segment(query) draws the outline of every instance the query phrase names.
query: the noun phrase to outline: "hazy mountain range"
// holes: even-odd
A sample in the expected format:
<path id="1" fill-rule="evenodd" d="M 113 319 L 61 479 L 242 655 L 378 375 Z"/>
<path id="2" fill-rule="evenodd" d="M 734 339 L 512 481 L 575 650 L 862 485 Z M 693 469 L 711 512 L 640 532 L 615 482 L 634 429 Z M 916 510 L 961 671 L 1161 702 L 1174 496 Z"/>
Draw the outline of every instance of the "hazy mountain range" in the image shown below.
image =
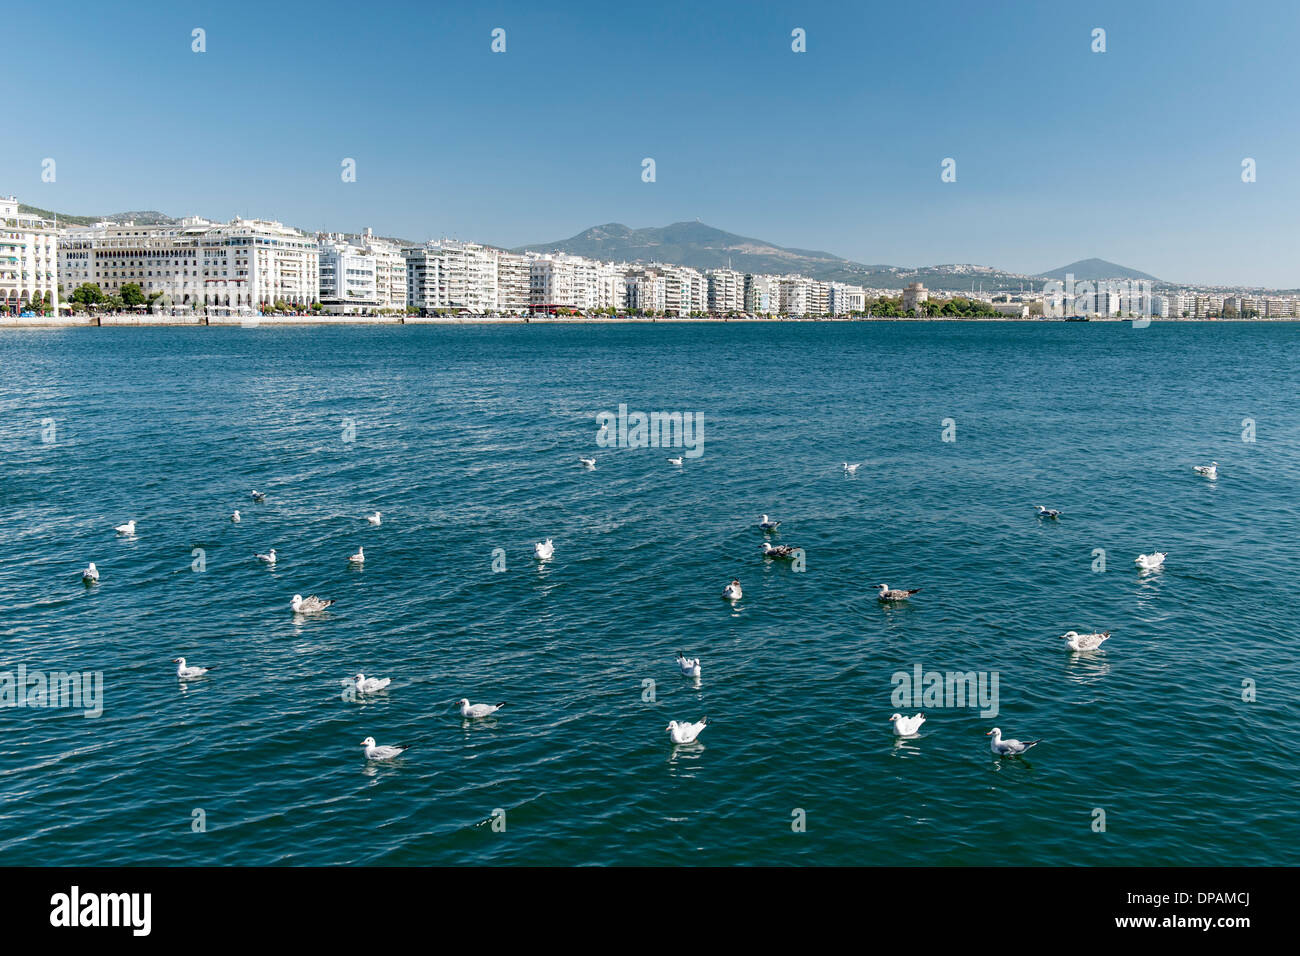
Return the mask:
<path id="1" fill-rule="evenodd" d="M 859 263 L 822 251 L 783 247 L 767 241 L 741 236 L 693 220 L 660 227 L 634 229 L 617 222 L 595 226 L 567 239 L 518 247 L 515 251 L 561 252 L 609 261 L 658 262 L 702 269 L 730 267 L 742 272 L 782 274 L 796 273 L 827 281 L 841 281 L 877 288 L 897 288 L 914 281 L 936 290 L 1006 289 L 1038 284 L 1047 279 L 1063 279 L 1068 272 L 1078 280 L 1121 279 L 1161 281 L 1148 274 L 1097 258 L 1084 259 L 1038 275 L 1014 273 L 976 264 L 945 264 L 915 267 Z M 23 204 L 21 210 L 68 225 L 90 225 L 103 219 L 151 224 L 171 224 L 180 221 L 155 210 L 121 212 L 99 216 L 82 216 L 59 213 Z"/>

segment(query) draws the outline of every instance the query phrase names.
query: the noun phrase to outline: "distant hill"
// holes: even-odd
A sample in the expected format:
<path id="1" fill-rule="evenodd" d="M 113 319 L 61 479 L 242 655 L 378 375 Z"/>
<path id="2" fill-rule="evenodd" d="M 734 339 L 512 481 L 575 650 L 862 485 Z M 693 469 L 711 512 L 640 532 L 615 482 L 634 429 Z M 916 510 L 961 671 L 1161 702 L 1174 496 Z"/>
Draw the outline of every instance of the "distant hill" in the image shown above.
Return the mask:
<path id="1" fill-rule="evenodd" d="M 1006 287 L 1032 282 L 1032 277 L 974 265 L 945 265 L 915 268 L 855 263 L 827 252 L 778 246 L 768 241 L 738 235 L 698 222 L 679 222 L 663 227 L 634 229 L 618 222 L 592 227 L 568 239 L 519 247 L 516 251 L 559 252 L 612 261 L 662 262 L 704 270 L 729 266 L 741 272 L 805 275 L 827 281 L 843 281 L 867 286 L 897 288 L 916 280 L 935 290 L 969 290 L 971 286 Z"/>
<path id="2" fill-rule="evenodd" d="M 52 220 L 57 219 L 60 225 L 91 225 L 102 220 L 131 221 L 142 224 L 172 224 L 179 221 L 158 211 L 135 211 L 114 213 L 97 216 L 80 216 L 56 212 L 20 203 L 19 211 Z"/>
<path id="3" fill-rule="evenodd" d="M 1064 280 L 1067 274 L 1071 274 L 1077 280 L 1091 281 L 1109 279 L 1122 279 L 1145 280 L 1153 282 L 1162 282 L 1154 276 L 1098 258 L 1088 258 L 1041 274 L 1040 278 Z"/>

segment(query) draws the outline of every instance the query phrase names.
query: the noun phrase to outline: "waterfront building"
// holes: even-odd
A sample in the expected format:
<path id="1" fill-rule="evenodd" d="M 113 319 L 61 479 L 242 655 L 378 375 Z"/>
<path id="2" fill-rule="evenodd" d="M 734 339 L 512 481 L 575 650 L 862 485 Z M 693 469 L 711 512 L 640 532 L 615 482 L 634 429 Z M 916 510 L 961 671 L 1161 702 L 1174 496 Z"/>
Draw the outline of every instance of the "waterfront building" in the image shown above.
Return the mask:
<path id="1" fill-rule="evenodd" d="M 781 313 L 780 292 L 780 278 L 775 276 L 759 274 L 746 274 L 745 279 L 745 311 L 752 314 L 763 315 L 775 315 Z"/>
<path id="2" fill-rule="evenodd" d="M 637 266 L 628 270 L 625 276 L 626 306 L 629 310 L 645 313 L 664 313 L 667 308 L 667 294 L 665 275 L 654 269 Z"/>
<path id="3" fill-rule="evenodd" d="M 902 310 L 906 313 L 918 308 L 928 300 L 929 294 L 921 282 L 914 282 L 904 288 L 902 298 Z"/>
<path id="4" fill-rule="evenodd" d="M 19 312 L 26 303 L 43 302 L 47 297 L 52 308 L 59 288 L 59 265 L 57 233 L 53 223 L 32 214 L 20 212 L 18 200 L 12 196 L 0 198 L 0 311 Z"/>
<path id="5" fill-rule="evenodd" d="M 401 251 L 406 262 L 407 304 L 425 312 L 444 310 L 481 315 L 496 311 L 498 298 L 498 250 L 478 244 L 445 238 Z"/>
<path id="6" fill-rule="evenodd" d="M 745 311 L 745 275 L 729 268 L 708 270 L 706 274 L 708 285 L 708 295 L 707 308 L 710 313 L 717 314 L 735 313 Z"/>
<path id="7" fill-rule="evenodd" d="M 496 250 L 497 283 L 496 311 L 509 314 L 522 314 L 528 311 L 531 301 L 531 261 L 529 256 L 511 253 L 501 250 Z"/>
<path id="8" fill-rule="evenodd" d="M 828 313 L 834 315 L 844 315 L 852 313 L 866 311 L 866 292 L 862 287 L 833 281 L 829 285 L 828 298 Z"/>
<path id="9" fill-rule="evenodd" d="M 612 284 L 608 279 L 607 265 L 587 258 L 560 253 L 548 253 L 530 259 L 531 305 L 534 310 L 546 312 L 561 309 L 584 311 L 613 306 L 618 307 L 613 303 L 602 305 L 602 285 L 608 289 Z M 602 283 L 602 276 L 607 280 Z"/>
<path id="10" fill-rule="evenodd" d="M 379 309 L 375 257 L 359 246 L 352 245 L 341 234 L 324 234 L 318 238 L 319 254 L 320 302 L 325 312 L 339 314 L 371 313 Z"/>

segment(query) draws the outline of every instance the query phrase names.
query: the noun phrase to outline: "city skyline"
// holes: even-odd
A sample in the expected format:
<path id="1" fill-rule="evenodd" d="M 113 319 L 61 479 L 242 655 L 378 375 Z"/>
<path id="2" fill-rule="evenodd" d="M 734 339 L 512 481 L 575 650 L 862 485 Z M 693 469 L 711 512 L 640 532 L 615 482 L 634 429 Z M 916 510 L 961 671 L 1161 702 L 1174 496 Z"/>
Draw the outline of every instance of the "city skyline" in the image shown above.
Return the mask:
<path id="1" fill-rule="evenodd" d="M 59 35 L 60 65 L 20 77 L 11 126 L 26 133 L 0 159 L 0 179 L 28 205 L 89 215 L 149 207 L 221 220 L 257 215 L 320 232 L 361 230 L 416 239 L 444 235 L 506 248 L 557 241 L 596 224 L 660 225 L 697 219 L 789 247 L 827 250 L 855 262 L 909 266 L 971 262 L 1031 276 L 1091 256 L 1142 269 L 1172 283 L 1287 289 L 1298 287 L 1289 210 L 1300 196 L 1293 160 L 1300 135 L 1283 122 L 1292 91 L 1285 38 L 1298 13 L 1276 2 L 1221 10 L 1208 3 L 1187 4 L 1176 20 L 1156 10 L 1104 3 L 1073 11 L 1016 4 L 989 12 L 945 3 L 923 21 L 903 10 L 720 4 L 705 10 L 660 3 L 654 17 L 587 6 L 545 12 L 510 3 L 475 12 L 397 4 L 360 15 L 334 4 L 256 8 L 238 2 L 213 11 L 145 3 L 130 11 L 80 11 L 81 28 Z M 83 68 L 110 71 L 125 57 L 131 59 L 131 83 L 88 88 Z M 23 3 L 11 8 L 16 35 L 39 35 L 40 7 Z M 794 29 L 806 31 L 806 53 L 791 50 Z M 956 181 L 941 181 L 942 161 L 955 159 Z M 491 52 L 495 28 L 505 29 L 505 53 Z M 1255 160 L 1256 181 L 1242 182 L 1242 162 Z M 1106 52 L 1093 52 L 1095 29 L 1105 29 Z M 345 160 L 356 161 L 354 183 L 339 175 Z M 655 181 L 642 180 L 645 158 L 655 159 Z M 55 162 L 54 182 L 42 181 L 45 160 Z M 193 52 L 195 28 L 203 30 L 203 52 Z"/>

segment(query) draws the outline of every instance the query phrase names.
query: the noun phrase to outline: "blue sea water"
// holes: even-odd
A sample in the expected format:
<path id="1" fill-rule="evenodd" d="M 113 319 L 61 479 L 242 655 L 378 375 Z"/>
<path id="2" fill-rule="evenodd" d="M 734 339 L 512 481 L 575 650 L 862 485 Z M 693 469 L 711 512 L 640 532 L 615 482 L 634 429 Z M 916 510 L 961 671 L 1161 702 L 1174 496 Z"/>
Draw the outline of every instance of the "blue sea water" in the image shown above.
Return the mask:
<path id="1" fill-rule="evenodd" d="M 605 326 L 84 329 L 0 333 L 0 671 L 102 671 L 103 715 L 53 708 L 0 706 L 0 860 L 7 864 L 956 864 L 1213 865 L 1300 863 L 1297 804 L 1300 668 L 1291 623 L 1300 593 L 1297 492 L 1300 481 L 1300 324 L 692 324 Z M 704 454 L 673 468 L 660 448 L 598 448 L 595 415 L 631 409 L 702 414 Z M 894 674 L 929 671 L 997 674 L 997 716 L 965 706 L 897 707 Z M 777 541 L 806 549 L 806 572 L 761 558 L 760 513 L 782 521 Z M 995 759 L 983 734 L 992 727 L 1042 743 L 1022 759 Z M 340 680 L 358 671 L 394 678 L 386 694 L 345 701 Z M 1058 636 L 1069 629 L 1113 632 L 1101 652 L 1072 656 Z M 391 764 L 366 764 L 358 743 L 367 736 L 413 748 Z M 672 748 L 664 725 L 709 716 L 696 748 Z M 928 714 L 919 738 L 896 742 L 887 718 L 897 709 Z M 460 697 L 507 704 L 495 719 L 466 724 L 453 706 Z M 296 620 L 287 606 L 294 592 L 335 599 L 327 614 Z M 908 604 L 882 608 L 872 585 L 924 588 Z M 677 649 L 703 658 L 699 687 L 677 674 Z M 1140 575 L 1132 559 L 1152 549 L 1170 553 L 1164 571 Z M 171 659 L 183 655 L 212 673 L 182 686 Z M 556 557 L 539 566 L 531 544 L 551 536 Z M 746 591 L 734 608 L 719 597 L 733 576 Z M 1060 522 L 1037 520 L 1034 503 L 1063 510 Z M 1192 472 L 1213 458 L 1221 467 L 1213 483 Z M 272 571 L 252 556 L 273 546 L 280 560 Z M 82 585 L 86 562 L 97 562 L 101 583 Z M 134 539 L 113 534 L 128 517 L 139 521 Z M 364 545 L 365 569 L 349 569 L 347 556 Z"/>

